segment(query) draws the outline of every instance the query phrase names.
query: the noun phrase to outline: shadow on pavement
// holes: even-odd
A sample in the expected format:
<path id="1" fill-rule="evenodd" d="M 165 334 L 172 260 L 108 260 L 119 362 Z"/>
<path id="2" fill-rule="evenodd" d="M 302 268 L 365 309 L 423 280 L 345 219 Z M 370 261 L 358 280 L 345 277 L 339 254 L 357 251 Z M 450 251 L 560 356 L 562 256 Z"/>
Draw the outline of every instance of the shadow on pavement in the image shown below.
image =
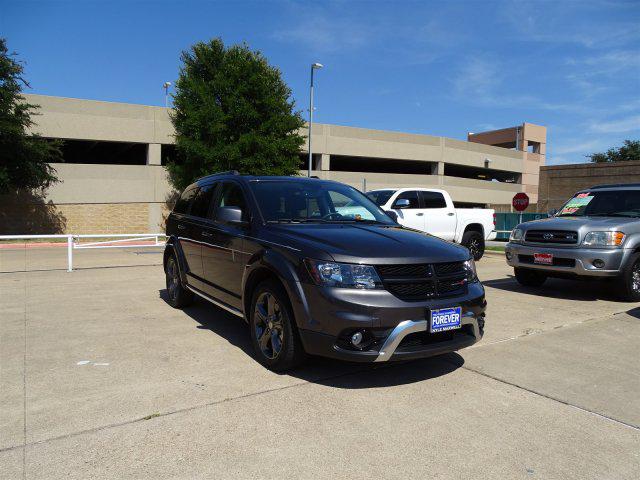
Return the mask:
<path id="1" fill-rule="evenodd" d="M 579 301 L 592 301 L 603 300 L 617 302 L 623 302 L 616 295 L 613 285 L 609 282 L 605 281 L 564 280 L 562 279 L 550 278 L 540 287 L 526 287 L 519 284 L 513 276 L 509 276 L 504 278 L 482 281 L 482 284 L 487 287 L 505 291 L 541 297 Z"/>
<path id="2" fill-rule="evenodd" d="M 638 308 L 634 308 L 626 312 L 629 315 L 636 318 L 640 319 L 640 307 L 636 307 Z"/>
<path id="3" fill-rule="evenodd" d="M 455 352 L 436 357 L 412 361 L 377 364 L 364 364 L 343 362 L 327 358 L 311 357 L 297 370 L 283 373 L 309 382 L 337 388 L 348 389 L 379 388 L 414 383 L 446 375 L 460 368 L 464 363 L 464 359 Z M 197 297 L 193 304 L 181 310 L 197 323 L 196 328 L 210 330 L 244 352 L 248 357 L 255 358 L 247 324 L 239 318 Z M 159 297 L 166 302 L 168 297 L 166 290 L 159 290 Z"/>

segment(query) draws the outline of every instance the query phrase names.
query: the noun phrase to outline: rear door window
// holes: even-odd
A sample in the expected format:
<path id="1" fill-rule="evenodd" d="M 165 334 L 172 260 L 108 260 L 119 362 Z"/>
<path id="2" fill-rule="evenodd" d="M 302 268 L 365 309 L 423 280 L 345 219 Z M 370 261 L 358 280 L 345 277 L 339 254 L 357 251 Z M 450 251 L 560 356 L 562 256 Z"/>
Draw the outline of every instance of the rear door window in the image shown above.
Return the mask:
<path id="1" fill-rule="evenodd" d="M 422 197 L 423 203 L 423 208 L 427 209 L 446 208 L 447 206 L 446 201 L 443 194 L 439 192 L 421 191 L 420 193 Z"/>

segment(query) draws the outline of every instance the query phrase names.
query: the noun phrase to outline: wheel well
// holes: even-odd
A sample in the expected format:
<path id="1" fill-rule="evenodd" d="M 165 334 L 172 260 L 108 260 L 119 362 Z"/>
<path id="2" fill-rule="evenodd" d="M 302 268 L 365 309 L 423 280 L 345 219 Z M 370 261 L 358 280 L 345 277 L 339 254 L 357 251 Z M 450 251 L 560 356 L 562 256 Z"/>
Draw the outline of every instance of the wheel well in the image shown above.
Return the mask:
<path id="1" fill-rule="evenodd" d="M 254 288 L 263 281 L 269 279 L 273 279 L 280 284 L 286 293 L 286 290 L 277 274 L 268 268 L 264 267 L 260 267 L 252 272 L 245 283 L 243 299 L 243 303 L 245 318 L 249 321 L 248 313 L 251 307 L 251 302 Z"/>
<path id="2" fill-rule="evenodd" d="M 484 230 L 482 224 L 473 223 L 468 225 L 465 228 L 464 233 L 466 233 L 470 231 L 474 231 L 480 233 L 484 238 Z"/>

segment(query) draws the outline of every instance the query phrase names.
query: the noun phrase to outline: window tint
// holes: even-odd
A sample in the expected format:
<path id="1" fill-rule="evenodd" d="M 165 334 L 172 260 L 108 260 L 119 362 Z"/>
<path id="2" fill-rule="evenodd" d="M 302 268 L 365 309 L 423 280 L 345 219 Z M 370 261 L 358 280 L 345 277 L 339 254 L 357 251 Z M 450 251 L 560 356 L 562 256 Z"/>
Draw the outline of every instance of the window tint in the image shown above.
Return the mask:
<path id="1" fill-rule="evenodd" d="M 174 213 L 178 213 L 185 214 L 189 212 L 189 208 L 190 204 L 194 197 L 196 193 L 196 187 L 191 187 L 184 191 L 176 203 L 173 210 Z"/>
<path id="2" fill-rule="evenodd" d="M 215 185 L 206 185 L 198 189 L 194 199 L 191 207 L 190 214 L 194 216 L 203 218 L 207 218 L 209 209 L 211 202 L 213 193 L 215 189 Z"/>
<path id="3" fill-rule="evenodd" d="M 244 195 L 240 186 L 234 182 L 225 182 L 222 186 L 221 191 L 216 200 L 216 208 L 221 207 L 229 207 L 231 206 L 241 208 L 243 212 L 243 219 L 247 219 L 248 212 Z"/>
<path id="4" fill-rule="evenodd" d="M 446 201 L 442 193 L 438 192 L 420 191 L 423 201 L 423 208 L 446 208 L 447 206 Z"/>
<path id="5" fill-rule="evenodd" d="M 416 191 L 405 191 L 398 196 L 396 200 L 405 199 L 409 200 L 410 204 L 410 206 L 405 208 L 415 209 L 420 208 L 418 196 L 418 192 Z"/>
<path id="6" fill-rule="evenodd" d="M 366 192 L 366 194 L 376 205 L 381 206 L 387 203 L 390 198 L 395 192 L 394 190 L 380 190 L 376 191 Z"/>

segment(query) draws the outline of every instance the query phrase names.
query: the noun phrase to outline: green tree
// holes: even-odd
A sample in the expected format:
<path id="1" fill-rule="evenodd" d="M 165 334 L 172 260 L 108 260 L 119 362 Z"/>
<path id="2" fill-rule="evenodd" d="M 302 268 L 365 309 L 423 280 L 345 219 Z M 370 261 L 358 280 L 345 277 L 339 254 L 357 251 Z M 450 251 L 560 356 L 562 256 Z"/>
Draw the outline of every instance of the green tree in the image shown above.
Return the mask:
<path id="1" fill-rule="evenodd" d="M 283 81 L 279 70 L 269 65 L 261 53 L 250 50 L 246 44 L 226 47 L 220 38 L 207 43 L 199 42 L 181 54 L 182 65 L 174 96 L 174 110 L 171 116 L 175 130 L 177 158 L 167 164 L 172 183 L 179 191 L 200 176 L 226 170 L 237 170 L 243 174 L 268 175 L 292 175 L 298 172 L 300 149 L 305 140 L 298 131 L 305 124 L 300 113 L 295 111 L 290 89 Z"/>
<path id="2" fill-rule="evenodd" d="M 49 141 L 28 131 L 33 124 L 32 115 L 37 114 L 37 106 L 27 103 L 21 93 L 23 86 L 29 86 L 23 77 L 23 65 L 14 59 L 15 53 L 9 54 L 5 39 L 0 38 L 0 194 L 24 190 L 45 189 L 57 181 L 55 169 L 48 163 L 60 161 L 60 143 Z"/>
<path id="3" fill-rule="evenodd" d="M 624 161 L 640 161 L 640 140 L 625 140 L 623 146 L 616 148 L 612 148 L 603 153 L 594 153 L 586 156 L 591 162 L 596 163 L 619 162 Z"/>

